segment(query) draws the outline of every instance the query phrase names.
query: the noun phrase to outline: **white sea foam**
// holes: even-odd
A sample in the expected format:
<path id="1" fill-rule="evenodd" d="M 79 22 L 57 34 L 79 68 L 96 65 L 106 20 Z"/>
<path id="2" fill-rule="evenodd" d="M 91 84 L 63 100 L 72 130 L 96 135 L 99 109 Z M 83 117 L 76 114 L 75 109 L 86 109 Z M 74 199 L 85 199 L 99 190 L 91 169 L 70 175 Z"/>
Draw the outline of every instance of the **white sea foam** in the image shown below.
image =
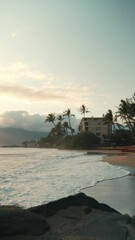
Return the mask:
<path id="1" fill-rule="evenodd" d="M 0 200 L 0 204 L 15 204 L 27 207 L 38 205 L 44 203 L 79 192 L 82 189 L 89 186 L 93 186 L 99 182 L 111 179 L 118 178 L 125 176 L 129 173 L 121 168 L 109 164 L 101 161 L 105 155 L 86 155 L 86 152 L 82 151 L 71 151 L 52 149 L 7 148 L 0 148 L 0 185 L 1 191 Z"/>

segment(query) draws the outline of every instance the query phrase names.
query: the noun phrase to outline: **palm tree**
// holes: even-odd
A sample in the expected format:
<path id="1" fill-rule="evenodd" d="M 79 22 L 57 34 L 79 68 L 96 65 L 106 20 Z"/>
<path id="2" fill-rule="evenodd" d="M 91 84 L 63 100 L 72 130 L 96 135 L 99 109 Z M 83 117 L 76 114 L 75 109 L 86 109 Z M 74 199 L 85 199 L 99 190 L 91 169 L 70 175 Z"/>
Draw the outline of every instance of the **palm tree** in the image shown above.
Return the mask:
<path id="1" fill-rule="evenodd" d="M 69 125 L 67 121 L 65 121 L 62 125 L 64 129 L 64 131 L 67 137 L 68 133 Z"/>
<path id="2" fill-rule="evenodd" d="M 70 120 L 71 116 L 76 116 L 73 114 L 71 114 L 71 110 L 69 108 L 63 112 L 63 116 L 67 116 L 68 118 L 69 127 L 71 131 L 71 132 L 73 136 L 73 130 L 74 130 L 71 125 L 71 118 Z"/>
<path id="3" fill-rule="evenodd" d="M 85 113 L 86 113 L 90 112 L 86 106 L 82 104 L 78 110 L 80 113 L 84 115 L 84 119 L 85 117 Z"/>
<path id="4" fill-rule="evenodd" d="M 130 108 L 131 119 L 132 125 L 132 130 L 134 130 L 135 132 L 135 92 L 130 100 L 130 105 L 131 103 Z"/>
<path id="5" fill-rule="evenodd" d="M 48 116 L 46 118 L 45 122 L 51 122 L 54 126 L 55 127 L 56 126 L 55 122 L 56 118 L 54 113 L 52 113 L 48 114 Z"/>
<path id="6" fill-rule="evenodd" d="M 62 123 L 62 122 L 64 119 L 62 115 L 58 115 L 57 120 Z"/>
<path id="7" fill-rule="evenodd" d="M 132 130 L 134 130 L 135 128 L 135 92 L 132 96 L 132 98 L 128 99 L 125 100 L 128 101 L 129 105 L 129 109 L 128 113 L 129 115 L 128 116 L 130 120 L 131 131 Z"/>
<path id="8" fill-rule="evenodd" d="M 117 129 L 116 126 L 119 128 L 123 126 L 117 122 L 117 118 L 114 116 L 113 115 L 112 110 L 109 109 L 107 113 L 104 115 L 103 116 L 104 124 L 108 124 L 107 125 L 111 124 L 116 132 Z"/>
<path id="9" fill-rule="evenodd" d="M 57 123 L 55 127 L 55 131 L 57 136 L 63 136 L 63 127 L 61 122 L 60 121 L 58 122 Z"/>
<path id="10" fill-rule="evenodd" d="M 135 121 L 135 107 L 134 96 L 133 94 L 133 99 L 131 99 L 121 100 L 119 105 L 118 110 L 116 113 L 117 118 L 120 118 L 123 123 L 126 124 L 129 129 L 130 130 L 132 131 L 134 127 Z"/>

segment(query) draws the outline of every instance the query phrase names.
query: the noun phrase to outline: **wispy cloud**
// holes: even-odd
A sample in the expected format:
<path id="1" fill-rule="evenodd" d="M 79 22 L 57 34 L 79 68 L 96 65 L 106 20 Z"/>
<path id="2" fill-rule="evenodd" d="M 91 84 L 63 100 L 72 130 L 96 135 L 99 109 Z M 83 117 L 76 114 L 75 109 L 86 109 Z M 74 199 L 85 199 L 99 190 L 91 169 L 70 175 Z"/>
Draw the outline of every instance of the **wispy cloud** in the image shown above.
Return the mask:
<path id="1" fill-rule="evenodd" d="M 81 96 L 86 96 L 92 94 L 89 92 L 91 92 L 89 88 L 84 86 L 81 90 L 79 87 L 75 86 L 71 83 L 69 84 L 65 82 L 61 83 L 53 74 L 41 72 L 41 71 L 31 69 L 29 66 L 21 62 L 7 66 L 0 66 L 0 94 L 9 97 L 26 100 L 39 101 L 62 101 L 60 100 L 69 101 L 73 99 L 73 96 L 77 101 Z M 63 85 L 63 87 L 60 86 Z"/>
<path id="2" fill-rule="evenodd" d="M 93 93 L 95 90 L 95 88 L 89 87 L 82 89 L 79 88 L 81 87 L 74 87 L 70 88 L 65 86 L 63 87 L 47 87 L 37 88 L 33 87 L 16 85 L 10 84 L 8 85 L 0 84 L 0 94 L 1 96 L 5 96 L 8 98 L 14 98 L 20 100 L 38 102 L 45 102 L 49 101 L 58 102 L 62 104 L 64 100 L 64 103 L 68 103 L 76 105 L 80 102 L 85 101 L 85 102 L 90 100 L 89 99 L 93 94 Z"/>
<path id="3" fill-rule="evenodd" d="M 99 84 L 95 83 L 94 84 L 90 84 L 86 86 L 81 83 L 75 84 L 75 83 L 60 79 L 61 78 L 50 73 L 46 73 L 38 70 L 27 65 L 21 62 L 19 62 L 8 66 L 0 66 L 0 97 L 2 100 L 2 97 L 7 98 L 7 100 L 12 99 L 23 102 L 29 102 L 30 104 L 35 103 L 41 103 L 41 102 L 49 104 L 51 103 L 56 104 L 64 108 L 70 105 L 77 108 L 80 104 L 85 104 L 91 107 L 95 107 L 97 99 L 109 98 L 109 93 L 106 94 Z"/>
<path id="4" fill-rule="evenodd" d="M 4 85 L 0 84 L 0 94 L 4 96 L 11 97 L 15 98 L 19 100 L 19 99 L 35 101 L 49 101 L 47 100 L 61 101 L 62 99 L 66 99 L 66 95 L 65 97 L 63 92 L 62 94 L 62 88 L 61 90 L 57 89 L 45 88 L 46 89 L 41 88 L 38 89 L 30 87 L 25 86 L 13 85 Z"/>
<path id="5" fill-rule="evenodd" d="M 52 81 L 53 79 L 53 75 L 49 73 L 44 73 L 40 71 L 34 69 L 34 70 L 32 69 L 27 65 L 21 62 L 20 62 L 7 66 L 0 65 L 0 81 L 5 83 L 6 82 L 12 83 L 17 82 L 15 83 L 20 82 L 22 85 L 23 83 L 22 81 L 32 82 L 32 80 L 43 81 L 41 80 Z"/>

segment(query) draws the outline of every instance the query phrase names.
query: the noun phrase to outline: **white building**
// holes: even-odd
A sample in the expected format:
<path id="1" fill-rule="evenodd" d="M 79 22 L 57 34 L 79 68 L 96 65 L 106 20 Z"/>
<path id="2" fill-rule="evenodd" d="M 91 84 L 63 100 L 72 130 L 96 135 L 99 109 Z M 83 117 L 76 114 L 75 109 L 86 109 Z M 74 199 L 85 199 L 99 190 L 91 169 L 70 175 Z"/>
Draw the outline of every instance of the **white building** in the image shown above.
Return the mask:
<path id="1" fill-rule="evenodd" d="M 103 118 L 98 117 L 96 118 L 92 117 L 90 118 L 82 118 L 80 125 L 80 131 L 83 132 L 91 132 L 95 134 L 97 136 L 101 138 L 102 141 L 103 139 L 103 135 L 108 135 L 112 133 L 112 124 L 105 124 Z"/>

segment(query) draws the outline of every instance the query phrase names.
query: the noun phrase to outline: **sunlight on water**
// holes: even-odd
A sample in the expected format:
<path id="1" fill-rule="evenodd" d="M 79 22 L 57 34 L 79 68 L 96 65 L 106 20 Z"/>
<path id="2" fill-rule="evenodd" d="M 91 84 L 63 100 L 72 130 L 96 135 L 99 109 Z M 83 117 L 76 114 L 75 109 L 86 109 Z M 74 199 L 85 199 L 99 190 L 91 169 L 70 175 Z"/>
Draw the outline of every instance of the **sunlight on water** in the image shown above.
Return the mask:
<path id="1" fill-rule="evenodd" d="M 104 155 L 86 155 L 86 152 L 82 151 L 72 151 L 52 149 L 14 148 L 0 148 L 0 188 L 1 193 L 0 198 L 0 204 L 15 204 L 20 205 L 26 207 L 37 205 L 44 203 L 79 192 L 82 189 L 89 186 L 93 186 L 99 182 L 110 179 L 117 178 L 124 176 L 128 174 L 128 172 L 120 168 L 101 161 Z"/>

